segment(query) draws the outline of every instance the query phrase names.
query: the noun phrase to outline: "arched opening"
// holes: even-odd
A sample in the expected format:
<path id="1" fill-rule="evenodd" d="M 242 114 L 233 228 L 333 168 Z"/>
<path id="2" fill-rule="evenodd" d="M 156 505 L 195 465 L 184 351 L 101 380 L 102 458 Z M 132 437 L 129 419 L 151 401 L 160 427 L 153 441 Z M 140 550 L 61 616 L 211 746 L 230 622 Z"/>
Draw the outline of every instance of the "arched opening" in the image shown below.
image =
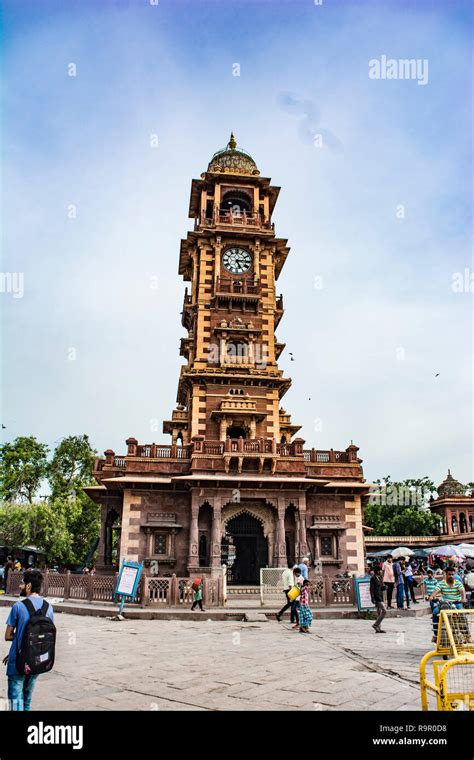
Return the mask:
<path id="1" fill-rule="evenodd" d="M 470 515 L 469 518 L 469 528 L 470 532 L 474 532 L 474 520 L 472 515 Z"/>
<path id="2" fill-rule="evenodd" d="M 198 547 L 199 567 L 209 567 L 211 563 L 210 560 L 210 539 L 212 527 L 212 509 L 208 502 L 205 502 L 200 506 L 198 518 L 198 526 L 199 534 Z"/>
<path id="3" fill-rule="evenodd" d="M 226 528 L 226 536 L 223 540 L 223 548 L 229 556 L 228 545 L 230 544 L 234 547 L 233 554 L 233 560 L 228 577 L 230 584 L 260 584 L 260 568 L 267 565 L 268 555 L 267 541 L 264 536 L 262 524 L 251 513 L 243 512 L 228 521 Z"/>
<path id="4" fill-rule="evenodd" d="M 179 446 L 183 446 L 183 436 L 181 431 L 180 431 L 177 436 L 176 443 Z"/>
<path id="5" fill-rule="evenodd" d="M 457 525 L 458 527 L 457 519 L 455 515 L 453 515 L 451 519 L 451 526 L 452 532 L 456 533 L 457 531 Z"/>
<path id="6" fill-rule="evenodd" d="M 227 192 L 222 196 L 221 203 L 221 215 L 231 211 L 234 216 L 241 216 L 244 212 L 247 214 L 251 213 L 251 204 L 249 196 L 245 192 L 237 190 L 232 190 Z"/>
<path id="7" fill-rule="evenodd" d="M 468 532 L 467 527 L 467 522 L 466 517 L 464 513 L 460 513 L 459 517 L 460 533 L 464 533 Z"/>
<path id="8" fill-rule="evenodd" d="M 286 435 L 282 435 L 280 441 L 281 445 L 285 446 L 287 443 L 287 439 Z"/>
<path id="9" fill-rule="evenodd" d="M 207 536 L 204 534 L 202 534 L 199 539 L 199 567 L 205 567 L 209 566 L 208 558 L 207 543 Z"/>
<path id="10" fill-rule="evenodd" d="M 233 439 L 237 439 L 241 437 L 244 439 L 248 436 L 247 435 L 245 428 L 240 426 L 230 426 L 227 430 L 227 436 Z"/>
<path id="11" fill-rule="evenodd" d="M 120 514 L 114 509 L 112 509 L 108 512 L 105 524 L 104 543 L 104 564 L 107 566 L 114 566 L 118 565 L 120 550 L 120 545 L 121 523 Z"/>

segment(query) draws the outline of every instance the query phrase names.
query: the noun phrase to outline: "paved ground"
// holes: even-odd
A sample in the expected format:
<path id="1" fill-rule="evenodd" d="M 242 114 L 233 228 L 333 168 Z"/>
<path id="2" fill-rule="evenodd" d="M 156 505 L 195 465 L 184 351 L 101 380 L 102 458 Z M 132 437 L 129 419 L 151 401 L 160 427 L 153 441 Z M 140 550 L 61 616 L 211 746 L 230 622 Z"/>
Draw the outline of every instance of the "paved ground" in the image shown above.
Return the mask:
<path id="1" fill-rule="evenodd" d="M 35 709 L 68 710 L 200 710 L 291 710 L 300 707 L 316 710 L 358 710 L 365 709 L 420 710 L 418 664 L 423 654 L 431 648 L 430 617 L 395 619 L 385 621 L 386 635 L 376 635 L 369 620 L 314 620 L 311 635 L 294 632 L 289 623 L 266 622 L 258 623 L 208 621 L 204 612 L 202 622 L 142 620 L 123 622 L 65 614 L 56 617 L 58 629 L 57 662 L 54 671 L 38 680 L 33 705 Z M 0 608 L 0 623 L 2 630 L 8 614 L 8 608 Z M 0 701 L 6 697 L 6 683 L 3 678 L 0 682 Z M 9 647 L 5 641 L 0 650 L 3 657 Z"/>

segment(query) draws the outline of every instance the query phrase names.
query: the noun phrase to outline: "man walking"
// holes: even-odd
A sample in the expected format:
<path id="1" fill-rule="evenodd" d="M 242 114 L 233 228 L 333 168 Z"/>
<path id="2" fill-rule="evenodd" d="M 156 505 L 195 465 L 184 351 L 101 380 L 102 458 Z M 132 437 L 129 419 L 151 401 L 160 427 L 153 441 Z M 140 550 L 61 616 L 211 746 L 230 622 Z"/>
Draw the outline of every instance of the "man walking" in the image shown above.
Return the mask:
<path id="1" fill-rule="evenodd" d="M 370 580 L 370 593 L 372 602 L 376 608 L 378 616 L 372 627 L 373 627 L 376 633 L 385 633 L 385 631 L 381 629 L 381 624 L 386 614 L 386 608 L 383 599 L 384 586 L 382 576 L 382 569 L 378 565 L 374 570 Z"/>
<path id="2" fill-rule="evenodd" d="M 401 563 L 397 559 L 393 564 L 393 568 L 395 580 L 396 592 L 396 601 L 398 609 L 403 609 L 404 605 L 404 577 L 402 571 Z"/>
<path id="3" fill-rule="evenodd" d="M 298 566 L 300 570 L 301 574 L 302 580 L 308 580 L 309 571 L 309 567 L 310 561 L 308 557 L 304 557 L 301 562 Z"/>
<path id="4" fill-rule="evenodd" d="M 388 609 L 392 609 L 392 598 L 395 582 L 395 580 L 392 555 L 389 554 L 387 558 L 382 567 L 383 571 L 383 582 L 386 588 L 387 596 L 387 605 Z"/>
<path id="5" fill-rule="evenodd" d="M 19 674 L 16 663 L 17 654 L 22 644 L 23 635 L 30 620 L 30 611 L 24 601 L 18 601 L 13 605 L 6 623 L 5 640 L 12 642 L 9 653 L 2 661 L 7 664 L 8 696 L 13 711 L 29 711 L 33 692 L 38 674 L 26 675 Z M 23 576 L 23 580 L 20 584 L 20 596 L 25 597 L 36 612 L 43 608 L 43 604 L 47 605 L 47 609 L 42 613 L 54 621 L 53 607 L 40 596 L 43 578 L 42 573 L 38 570 L 26 570 Z"/>
<path id="6" fill-rule="evenodd" d="M 287 568 L 283 571 L 282 576 L 282 580 L 284 592 L 287 602 L 281 610 L 276 614 L 276 618 L 279 623 L 283 615 L 292 605 L 292 601 L 288 598 L 288 593 L 294 584 L 294 578 L 293 573 L 294 563 L 289 562 Z M 297 622 L 294 619 L 294 615 L 292 610 L 291 615 L 291 623 Z"/>

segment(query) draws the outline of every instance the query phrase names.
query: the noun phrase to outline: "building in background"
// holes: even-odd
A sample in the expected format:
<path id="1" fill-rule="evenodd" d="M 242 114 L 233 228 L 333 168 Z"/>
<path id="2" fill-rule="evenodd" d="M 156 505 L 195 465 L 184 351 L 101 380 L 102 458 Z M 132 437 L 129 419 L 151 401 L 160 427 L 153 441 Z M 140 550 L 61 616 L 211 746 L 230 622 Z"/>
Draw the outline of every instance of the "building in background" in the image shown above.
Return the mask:
<path id="1" fill-rule="evenodd" d="M 352 443 L 343 450 L 309 450 L 281 401 L 292 383 L 278 367 L 278 358 L 285 347 L 274 334 L 284 312 L 282 295 L 277 295 L 276 284 L 290 250 L 285 239 L 277 237 L 271 217 L 281 189 L 262 176 L 250 154 L 238 149 L 233 134 L 226 148 L 215 154 L 200 179 L 192 180 L 189 213 L 195 227 L 180 244 L 179 272 L 189 285 L 184 296 L 182 323 L 187 335 L 181 340 L 180 354 L 186 359 L 179 378 L 176 407 L 162 429 L 172 440 L 167 444 L 141 444 L 132 436 L 126 441 L 127 453 L 118 457 L 111 449 L 96 464 L 97 486 L 85 489 L 102 507 L 102 527 L 96 567 L 103 571 L 113 570 L 121 558 L 143 560 L 152 573 L 187 575 L 216 571 L 224 561 L 228 566 L 228 582 L 239 584 L 258 584 L 260 567 L 283 566 L 310 553 L 325 574 L 332 575 L 347 570 L 362 574 L 364 567 L 361 497 L 367 491 L 357 447 Z M 154 383 L 144 382 L 142 392 L 151 393 L 159 386 L 159 376 Z"/>

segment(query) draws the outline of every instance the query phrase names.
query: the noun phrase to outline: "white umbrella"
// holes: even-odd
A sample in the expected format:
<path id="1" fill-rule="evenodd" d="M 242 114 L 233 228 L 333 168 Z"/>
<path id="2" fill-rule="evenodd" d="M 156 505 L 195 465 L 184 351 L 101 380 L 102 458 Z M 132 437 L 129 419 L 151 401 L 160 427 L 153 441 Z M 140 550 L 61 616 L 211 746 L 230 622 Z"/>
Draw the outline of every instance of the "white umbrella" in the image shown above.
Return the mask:
<path id="1" fill-rule="evenodd" d="M 470 544 L 465 543 L 458 545 L 459 550 L 467 557 L 470 558 L 474 558 L 474 544 Z"/>
<path id="2" fill-rule="evenodd" d="M 433 550 L 432 554 L 435 556 L 449 558 L 453 558 L 461 560 L 465 559 L 465 555 L 463 553 L 457 546 L 453 545 L 448 545 L 439 547 Z"/>
<path id="3" fill-rule="evenodd" d="M 393 551 L 391 553 L 393 558 L 396 559 L 400 557 L 413 556 L 414 552 L 410 549 L 406 547 L 398 547 Z"/>

